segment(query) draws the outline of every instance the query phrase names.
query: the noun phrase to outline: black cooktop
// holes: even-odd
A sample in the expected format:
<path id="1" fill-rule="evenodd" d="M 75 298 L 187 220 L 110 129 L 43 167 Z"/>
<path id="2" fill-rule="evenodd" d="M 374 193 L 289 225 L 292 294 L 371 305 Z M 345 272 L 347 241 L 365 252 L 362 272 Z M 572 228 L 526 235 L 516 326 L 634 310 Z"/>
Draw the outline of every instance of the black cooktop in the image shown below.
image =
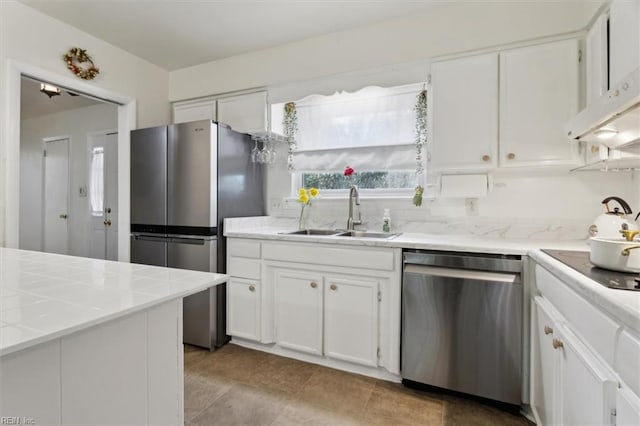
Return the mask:
<path id="1" fill-rule="evenodd" d="M 626 290 L 636 291 L 640 291 L 640 274 L 613 271 L 597 267 L 590 263 L 590 256 L 588 252 L 543 249 L 542 251 L 597 282 L 607 287 Z"/>

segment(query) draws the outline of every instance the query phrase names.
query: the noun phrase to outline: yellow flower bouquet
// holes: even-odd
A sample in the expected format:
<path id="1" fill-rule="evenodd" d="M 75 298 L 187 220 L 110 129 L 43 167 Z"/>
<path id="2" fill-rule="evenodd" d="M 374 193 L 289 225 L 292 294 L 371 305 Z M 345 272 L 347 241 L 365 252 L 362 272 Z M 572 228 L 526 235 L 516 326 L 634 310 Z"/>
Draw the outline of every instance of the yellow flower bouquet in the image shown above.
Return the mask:
<path id="1" fill-rule="evenodd" d="M 311 205 L 311 200 L 316 198 L 319 194 L 319 190 L 313 187 L 307 190 L 307 189 L 303 187 L 298 190 L 298 200 L 302 205 L 299 220 L 299 229 L 303 229 L 303 218 L 304 210 L 307 205 Z"/>

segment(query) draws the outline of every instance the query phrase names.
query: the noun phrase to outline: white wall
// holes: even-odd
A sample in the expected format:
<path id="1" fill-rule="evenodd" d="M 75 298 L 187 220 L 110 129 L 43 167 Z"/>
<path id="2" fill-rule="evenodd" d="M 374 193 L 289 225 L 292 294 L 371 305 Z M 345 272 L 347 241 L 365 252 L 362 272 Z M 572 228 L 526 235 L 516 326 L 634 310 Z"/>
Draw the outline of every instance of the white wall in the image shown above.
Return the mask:
<path id="1" fill-rule="evenodd" d="M 170 73 L 170 100 L 175 101 L 255 87 L 268 86 L 399 64 L 425 61 L 430 58 L 574 31 L 583 29 L 603 1 L 520 1 L 512 2 L 490 1 L 437 3 L 425 13 L 380 22 L 359 28 L 330 34 L 174 71 Z"/>
<path id="2" fill-rule="evenodd" d="M 145 127 L 167 123 L 170 119 L 170 110 L 168 102 L 168 72 L 127 52 L 75 28 L 47 16 L 15 1 L 3 0 L 0 3 L 0 81 L 2 85 L 0 92 L 0 121 L 16 116 L 16 112 L 7 110 L 14 102 L 11 93 L 15 93 L 15 88 L 7 87 L 8 75 L 8 61 L 12 60 L 29 65 L 66 79 L 73 77 L 61 57 L 70 47 L 77 46 L 87 49 L 102 72 L 94 81 L 80 83 L 100 90 L 137 100 L 137 127 Z M 18 175 L 12 170 L 15 165 L 7 163 L 7 155 L 12 156 L 16 151 L 13 140 L 8 141 L 8 135 L 12 134 L 10 127 L 19 124 L 1 122 L 0 127 L 0 245 L 5 245 L 5 238 L 7 231 L 5 227 L 6 200 L 17 200 L 13 193 L 18 189 L 12 181 Z"/>
<path id="3" fill-rule="evenodd" d="M 88 243 L 89 212 L 88 197 L 79 197 L 79 186 L 88 186 L 88 170 L 87 133 L 117 129 L 117 106 L 110 104 L 102 104 L 94 106 L 72 110 L 24 120 L 21 121 L 20 171 L 20 249 L 42 250 L 42 232 L 42 151 L 44 138 L 62 136 L 70 136 L 70 182 L 68 222 L 69 236 L 69 254 L 88 257 L 89 250 Z"/>

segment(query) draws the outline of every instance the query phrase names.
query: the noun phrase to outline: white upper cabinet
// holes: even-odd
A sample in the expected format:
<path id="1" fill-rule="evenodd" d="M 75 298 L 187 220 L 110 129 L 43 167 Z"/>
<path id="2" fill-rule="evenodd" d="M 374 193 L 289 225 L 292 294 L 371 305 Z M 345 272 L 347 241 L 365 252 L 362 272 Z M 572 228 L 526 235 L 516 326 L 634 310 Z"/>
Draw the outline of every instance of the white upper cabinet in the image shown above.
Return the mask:
<path id="1" fill-rule="evenodd" d="M 258 92 L 222 98 L 218 99 L 218 112 L 217 121 L 228 125 L 233 129 L 239 132 L 244 133 L 256 134 L 268 131 L 267 98 L 267 91 Z"/>
<path id="2" fill-rule="evenodd" d="M 578 44 L 576 40 L 567 40 L 505 51 L 500 56 L 500 94 L 499 165 L 503 167 L 553 165 L 575 165 L 580 163 L 577 144 L 568 143 L 564 130 L 564 124 L 578 112 L 578 91 L 579 87 L 578 66 Z"/>
<path id="3" fill-rule="evenodd" d="M 467 169 L 486 169 L 495 167 L 497 162 L 498 116 L 498 53 L 493 53 L 446 61 L 437 62 L 432 65 L 432 86 L 431 93 L 433 109 L 432 121 L 433 125 L 432 134 L 431 166 L 435 172 L 446 170 Z"/>
<path id="4" fill-rule="evenodd" d="M 621 80 L 635 69 L 640 67 L 640 0 L 613 0 L 609 11 L 610 21 L 610 87 L 615 87 Z"/>
<path id="5" fill-rule="evenodd" d="M 588 32 L 586 37 L 585 44 L 586 50 L 585 54 L 586 66 L 586 104 L 588 105 L 607 92 L 608 88 L 608 63 L 607 56 L 608 54 L 607 37 L 608 14 L 603 14 L 597 18 L 593 25 Z"/>
<path id="6" fill-rule="evenodd" d="M 182 123 L 207 119 L 216 120 L 216 101 L 212 98 L 207 100 L 192 101 L 173 103 L 173 123 Z"/>
<path id="7" fill-rule="evenodd" d="M 432 67 L 431 108 L 432 130 L 430 167 L 433 172 L 485 171 L 500 168 L 538 166 L 579 165 L 580 161 L 577 144 L 569 144 L 564 133 L 564 125 L 578 110 L 579 77 L 578 44 L 577 40 L 566 40 L 434 63 Z"/>

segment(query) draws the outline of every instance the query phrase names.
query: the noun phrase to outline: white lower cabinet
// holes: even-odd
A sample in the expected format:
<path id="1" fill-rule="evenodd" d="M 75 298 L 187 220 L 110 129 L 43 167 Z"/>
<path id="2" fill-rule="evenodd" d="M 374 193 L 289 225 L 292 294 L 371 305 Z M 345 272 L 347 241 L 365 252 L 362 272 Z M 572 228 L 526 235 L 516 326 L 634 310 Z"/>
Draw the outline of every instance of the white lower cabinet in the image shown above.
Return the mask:
<path id="1" fill-rule="evenodd" d="M 260 293 L 260 285 L 258 281 L 232 277 L 227 281 L 227 333 L 231 335 L 254 340 L 260 340 L 260 316 L 261 312 Z"/>
<path id="2" fill-rule="evenodd" d="M 617 383 L 614 375 L 573 333 L 562 321 L 561 317 L 549 302 L 539 295 L 534 300 L 533 308 L 535 320 L 533 361 L 535 376 L 533 380 L 532 405 L 542 425 L 586 425 L 590 424 L 607 425 L 616 424 L 613 416 L 615 393 Z"/>
<path id="3" fill-rule="evenodd" d="M 317 272 L 275 267 L 270 275 L 274 277 L 275 301 L 275 340 L 278 345 L 285 348 L 369 366 L 377 366 L 378 340 L 378 281 L 368 278 L 337 276 Z"/>

